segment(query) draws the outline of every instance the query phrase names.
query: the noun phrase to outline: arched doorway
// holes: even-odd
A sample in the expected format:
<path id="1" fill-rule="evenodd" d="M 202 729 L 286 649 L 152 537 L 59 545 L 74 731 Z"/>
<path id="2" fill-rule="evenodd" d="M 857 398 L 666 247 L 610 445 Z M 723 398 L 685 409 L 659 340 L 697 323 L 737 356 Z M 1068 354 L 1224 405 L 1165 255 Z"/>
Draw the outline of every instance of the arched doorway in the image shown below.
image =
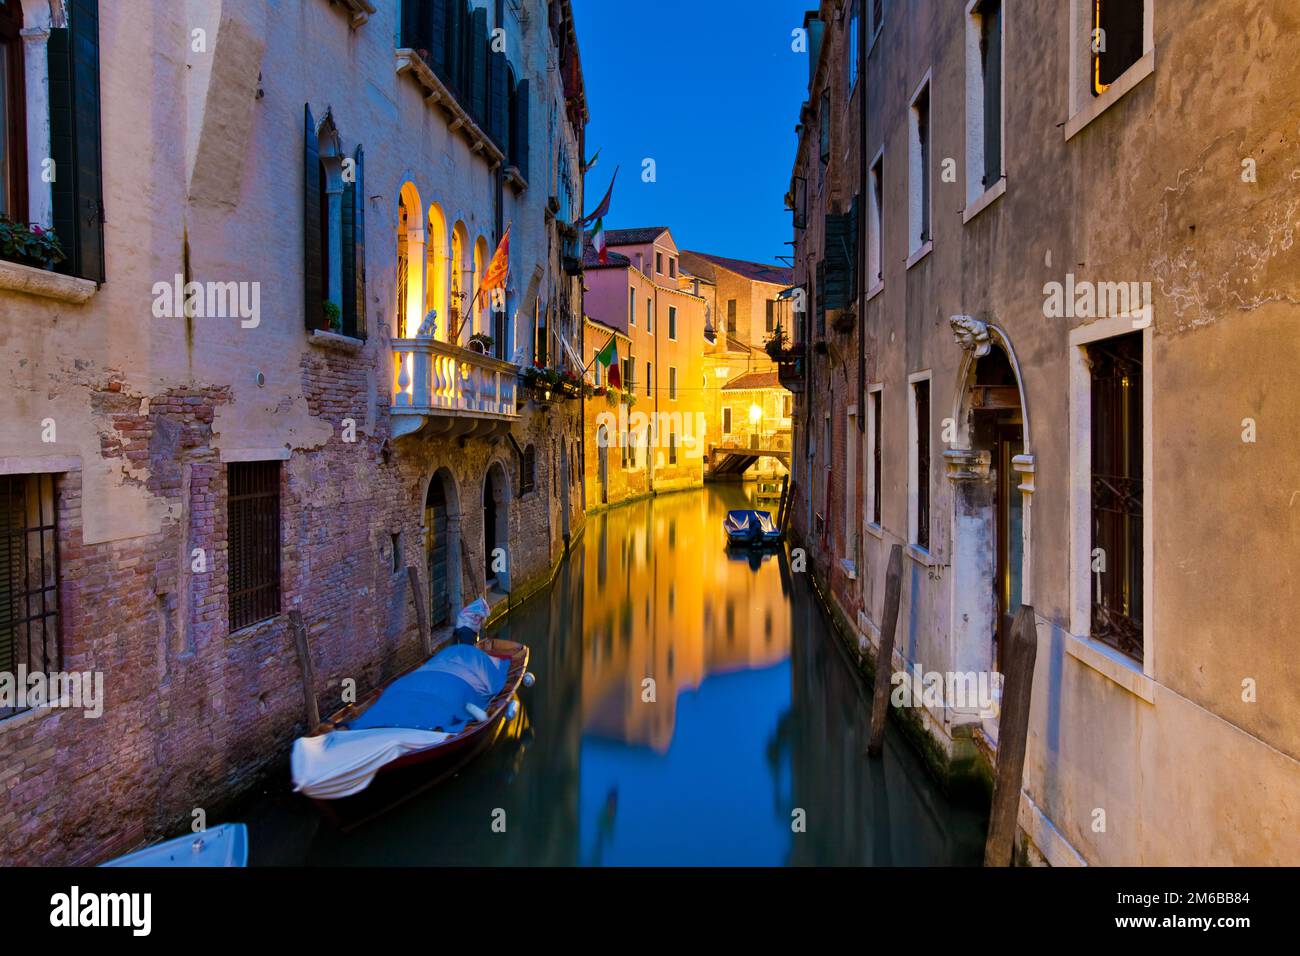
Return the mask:
<path id="1" fill-rule="evenodd" d="M 452 615 L 452 610 L 459 605 L 461 593 L 460 560 L 460 517 L 456 499 L 455 484 L 449 473 L 444 468 L 432 477 L 427 488 L 424 515 L 426 574 L 429 591 L 430 626 L 436 627 L 448 622 Z"/>
<path id="2" fill-rule="evenodd" d="M 485 589 L 490 592 L 494 588 L 508 592 L 510 586 L 508 577 L 509 559 L 509 527 L 508 514 L 509 492 L 506 474 L 500 463 L 492 463 L 484 478 L 482 499 L 483 517 L 484 573 Z"/>
<path id="3" fill-rule="evenodd" d="M 598 467 L 601 504 L 608 504 L 609 499 L 608 488 L 609 460 L 609 435 L 607 427 L 603 425 L 599 427 L 597 439 L 598 451 Z"/>
<path id="4" fill-rule="evenodd" d="M 1034 469 L 1030 448 L 1030 431 L 1020 371 L 1013 347 L 1001 329 L 968 316 L 951 319 L 958 343 L 966 351 L 953 394 L 956 437 L 944 455 L 952 491 L 952 620 L 955 670 L 975 672 L 999 670 L 999 648 L 1005 645 L 1015 613 L 1030 601 L 1030 511 Z"/>

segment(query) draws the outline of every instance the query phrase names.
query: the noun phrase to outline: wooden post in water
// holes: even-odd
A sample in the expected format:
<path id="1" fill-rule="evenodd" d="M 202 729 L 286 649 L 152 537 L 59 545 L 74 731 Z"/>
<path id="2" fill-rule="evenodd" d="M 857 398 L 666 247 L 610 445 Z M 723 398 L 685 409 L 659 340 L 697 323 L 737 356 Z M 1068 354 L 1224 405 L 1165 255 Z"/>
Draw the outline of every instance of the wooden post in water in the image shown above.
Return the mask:
<path id="1" fill-rule="evenodd" d="M 408 580 L 414 602 L 422 650 L 426 658 L 432 656 L 432 637 L 419 580 L 417 569 L 414 565 L 407 565 Z"/>
<path id="2" fill-rule="evenodd" d="M 878 653 L 876 661 L 868 754 L 876 758 L 881 753 L 889 703 L 891 685 L 892 661 L 901 591 L 902 562 L 903 558 L 901 545 L 896 543 L 892 546 L 888 565 Z"/>
<path id="3" fill-rule="evenodd" d="M 983 865 L 1001 867 L 1011 865 L 1018 817 L 1037 644 L 1036 617 L 1032 607 L 1022 605 L 1016 615 L 1006 647 L 1001 653 L 1003 681 L 995 781 Z"/>
<path id="4" fill-rule="evenodd" d="M 787 507 L 787 494 L 789 482 L 789 474 L 783 476 L 776 525 L 779 530 L 784 531 L 784 525 Z"/>
<path id="5" fill-rule="evenodd" d="M 314 733 L 321 721 L 315 691 L 314 669 L 312 664 L 307 634 L 301 612 L 296 609 L 289 611 L 290 622 L 295 638 L 297 653 L 302 674 L 304 698 L 308 734 Z"/>

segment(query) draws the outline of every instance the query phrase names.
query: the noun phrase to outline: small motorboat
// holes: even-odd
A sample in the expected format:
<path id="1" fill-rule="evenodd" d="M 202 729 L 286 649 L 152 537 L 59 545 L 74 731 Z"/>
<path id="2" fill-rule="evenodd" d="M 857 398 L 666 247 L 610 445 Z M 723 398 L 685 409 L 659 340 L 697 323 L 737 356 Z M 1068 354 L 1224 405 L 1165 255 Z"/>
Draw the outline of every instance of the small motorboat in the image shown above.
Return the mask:
<path id="1" fill-rule="evenodd" d="M 452 776 L 495 741 L 504 723 L 514 718 L 520 707 L 515 695 L 527 675 L 529 652 L 525 645 L 501 639 L 486 639 L 475 644 L 453 644 L 438 651 L 433 657 L 331 715 L 312 734 L 295 741 L 290 761 L 294 789 L 312 799 L 334 821 L 354 826 Z"/>
<path id="2" fill-rule="evenodd" d="M 247 827 L 242 823 L 229 823 L 195 833 L 184 835 L 102 863 L 102 867 L 152 867 L 175 868 L 204 867 L 247 867 L 249 846 Z"/>
<path id="3" fill-rule="evenodd" d="M 729 543 L 733 545 L 749 545 L 755 543 L 759 534 L 759 529 L 752 510 L 740 509 L 729 511 L 723 523 L 724 529 Z"/>
<path id="4" fill-rule="evenodd" d="M 773 520 L 769 511 L 755 511 L 754 515 L 758 530 L 758 540 L 760 544 L 769 545 L 779 543 L 782 537 L 782 533 Z"/>

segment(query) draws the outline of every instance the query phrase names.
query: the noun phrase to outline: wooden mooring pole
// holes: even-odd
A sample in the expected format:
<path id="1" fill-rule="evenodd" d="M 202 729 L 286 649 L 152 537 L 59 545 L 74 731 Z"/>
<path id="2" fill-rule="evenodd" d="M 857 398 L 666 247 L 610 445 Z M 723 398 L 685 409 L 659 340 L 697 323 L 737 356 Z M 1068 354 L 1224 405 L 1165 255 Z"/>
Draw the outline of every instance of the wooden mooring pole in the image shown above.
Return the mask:
<path id="1" fill-rule="evenodd" d="M 1032 607 L 1022 605 L 1015 617 L 1006 647 L 1002 652 L 1003 687 L 998 731 L 996 772 L 984 858 L 984 866 L 1011 866 L 1018 817 L 1037 645 L 1036 618 Z"/>
<path id="2" fill-rule="evenodd" d="M 891 685 L 892 660 L 900 601 L 902 566 L 903 558 L 901 545 L 896 543 L 892 546 L 887 571 L 885 592 L 880 634 L 880 643 L 877 655 L 873 689 L 873 700 L 870 729 L 871 734 L 867 753 L 876 758 L 881 753 L 888 710 Z"/>
<path id="3" fill-rule="evenodd" d="M 308 733 L 314 733 L 321 721 L 315 691 L 314 668 L 311 659 L 307 633 L 300 610 L 294 609 L 289 612 L 290 623 L 295 637 L 298 658 L 302 675 Z"/>
<path id="4" fill-rule="evenodd" d="M 787 495 L 789 484 L 790 476 L 787 474 L 782 477 L 782 484 L 776 525 L 778 529 L 784 532 L 785 528 L 785 520 L 787 512 Z"/>
<path id="5" fill-rule="evenodd" d="M 432 637 L 419 580 L 417 569 L 414 565 L 407 565 L 408 580 L 415 608 L 422 649 L 426 657 L 432 656 Z"/>

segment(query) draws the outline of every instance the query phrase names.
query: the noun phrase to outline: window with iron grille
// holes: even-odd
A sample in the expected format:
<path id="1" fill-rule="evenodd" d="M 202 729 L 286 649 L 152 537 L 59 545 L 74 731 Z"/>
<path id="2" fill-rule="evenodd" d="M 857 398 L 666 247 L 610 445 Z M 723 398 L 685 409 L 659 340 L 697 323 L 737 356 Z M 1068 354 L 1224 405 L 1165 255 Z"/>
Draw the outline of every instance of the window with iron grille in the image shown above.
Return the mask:
<path id="1" fill-rule="evenodd" d="M 1092 344 L 1088 348 L 1091 383 L 1091 466 L 1092 586 L 1091 636 L 1141 661 L 1143 657 L 1143 446 L 1142 334 L 1137 332 Z"/>
<path id="2" fill-rule="evenodd" d="M 21 665 L 28 674 L 56 672 L 61 667 L 61 644 L 59 606 L 59 575 L 56 477 L 51 475 L 0 475 L 0 673 L 15 674 Z M 11 716 L 18 710 L 0 707 L 0 718 Z"/>
<path id="3" fill-rule="evenodd" d="M 915 543 L 918 547 L 928 550 L 930 546 L 930 391 L 930 382 L 925 380 L 914 382 L 914 393 L 916 424 L 916 516 Z"/>
<path id="4" fill-rule="evenodd" d="M 280 462 L 231 462 L 227 467 L 228 536 L 229 545 L 228 588 L 230 630 L 234 631 L 274 617 L 280 613 L 280 572 L 281 550 L 280 505 Z"/>

